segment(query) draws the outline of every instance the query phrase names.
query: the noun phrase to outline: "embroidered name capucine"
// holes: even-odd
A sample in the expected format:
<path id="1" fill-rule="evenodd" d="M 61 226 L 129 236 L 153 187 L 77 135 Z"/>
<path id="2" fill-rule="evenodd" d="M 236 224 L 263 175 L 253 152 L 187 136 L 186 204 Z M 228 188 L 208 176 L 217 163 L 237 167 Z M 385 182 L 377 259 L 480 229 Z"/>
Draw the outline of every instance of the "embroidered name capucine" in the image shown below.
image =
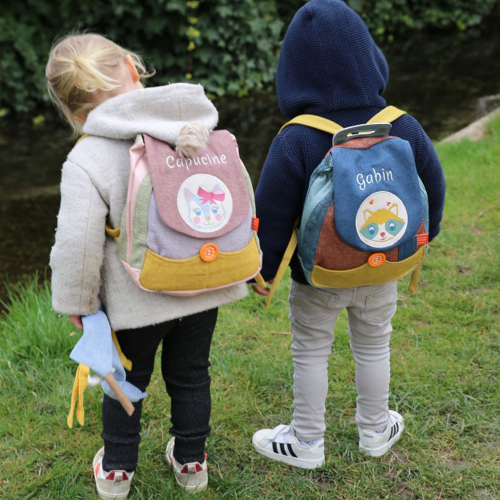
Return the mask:
<path id="1" fill-rule="evenodd" d="M 185 167 L 188 171 L 192 165 L 198 166 L 201 165 L 219 165 L 227 163 L 227 157 L 223 154 L 219 156 L 217 155 L 207 155 L 198 156 L 193 158 L 185 158 L 170 156 L 166 156 L 166 163 L 168 168 Z"/>

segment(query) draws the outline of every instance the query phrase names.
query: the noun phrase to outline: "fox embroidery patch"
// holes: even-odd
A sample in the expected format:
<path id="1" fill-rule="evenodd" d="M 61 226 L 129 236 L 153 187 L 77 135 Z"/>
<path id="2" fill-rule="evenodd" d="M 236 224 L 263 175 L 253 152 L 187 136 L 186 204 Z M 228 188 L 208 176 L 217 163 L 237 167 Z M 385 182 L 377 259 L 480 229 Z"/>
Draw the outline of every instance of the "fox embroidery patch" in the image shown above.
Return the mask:
<path id="1" fill-rule="evenodd" d="M 402 202 L 397 196 L 392 193 L 384 191 L 380 191 L 373 194 L 364 200 L 359 209 L 356 218 L 356 229 L 361 240 L 367 245 L 374 248 L 388 248 L 394 246 L 403 236 L 406 230 L 408 223 L 408 217 L 407 212 Z"/>

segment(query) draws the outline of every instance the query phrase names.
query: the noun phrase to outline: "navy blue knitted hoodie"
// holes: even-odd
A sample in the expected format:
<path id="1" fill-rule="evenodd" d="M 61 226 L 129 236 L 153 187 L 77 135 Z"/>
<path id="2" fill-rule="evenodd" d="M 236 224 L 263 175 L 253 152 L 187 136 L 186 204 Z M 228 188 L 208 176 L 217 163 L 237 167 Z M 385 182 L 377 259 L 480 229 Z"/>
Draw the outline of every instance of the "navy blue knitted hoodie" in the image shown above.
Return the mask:
<path id="1" fill-rule="evenodd" d="M 314 114 L 330 119 L 345 127 L 364 123 L 387 105 L 382 95 L 388 81 L 388 65 L 382 53 L 373 40 L 361 18 L 341 0 L 311 0 L 296 13 L 286 33 L 278 63 L 276 82 L 279 106 L 283 114 L 289 118 L 302 114 Z M 293 125 L 288 127 L 274 139 L 261 174 L 256 192 L 257 214 L 260 220 L 259 235 L 264 256 L 262 275 L 266 281 L 274 277 L 292 233 L 295 220 L 300 217 L 310 177 L 331 146 L 332 135 L 301 125 Z M 419 175 L 428 192 L 430 211 L 430 240 L 439 233 L 444 203 L 445 182 L 441 166 L 431 141 L 414 118 L 404 114 L 393 123 L 391 134 L 409 141 L 413 150 Z M 307 283 L 295 256 L 291 263 L 293 279 L 302 283 Z"/>

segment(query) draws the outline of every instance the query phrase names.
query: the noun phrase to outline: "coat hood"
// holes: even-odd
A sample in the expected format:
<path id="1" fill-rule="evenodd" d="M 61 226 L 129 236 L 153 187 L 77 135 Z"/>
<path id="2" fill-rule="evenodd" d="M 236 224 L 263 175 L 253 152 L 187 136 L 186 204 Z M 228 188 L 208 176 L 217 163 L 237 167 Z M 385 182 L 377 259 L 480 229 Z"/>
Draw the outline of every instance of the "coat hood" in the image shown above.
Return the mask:
<path id="1" fill-rule="evenodd" d="M 388 82 L 388 66 L 384 56 L 372 38 L 366 26 L 359 16 L 341 0 L 312 0 L 297 11 L 288 29 L 282 45 L 277 71 L 276 82 L 279 106 L 285 116 L 292 117 L 305 113 L 324 115 L 336 110 L 369 107 L 384 107 L 386 103 L 382 95 Z"/>
<path id="2" fill-rule="evenodd" d="M 90 112 L 83 128 L 83 132 L 90 135 L 123 140 L 135 139 L 138 134 L 144 133 L 158 139 L 172 144 L 176 142 L 180 129 L 189 122 L 200 122 L 211 131 L 218 123 L 218 113 L 211 101 L 206 97 L 202 86 L 182 83 L 142 89 L 119 95 L 104 102 Z"/>

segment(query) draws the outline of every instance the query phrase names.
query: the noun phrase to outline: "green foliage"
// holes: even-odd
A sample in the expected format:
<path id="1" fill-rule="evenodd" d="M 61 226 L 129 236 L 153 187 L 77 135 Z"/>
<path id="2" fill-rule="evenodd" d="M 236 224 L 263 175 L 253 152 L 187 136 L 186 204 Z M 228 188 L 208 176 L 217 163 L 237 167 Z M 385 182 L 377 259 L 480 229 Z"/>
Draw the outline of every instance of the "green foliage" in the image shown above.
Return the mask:
<path id="1" fill-rule="evenodd" d="M 193 80 L 204 85 L 207 92 L 219 95 L 234 94 L 245 95 L 248 91 L 264 89 L 272 85 L 283 22 L 278 18 L 274 1 L 240 0 L 236 9 L 230 0 L 146 0 L 139 2 L 132 0 L 100 0 L 76 3 L 64 0 L 52 4 L 42 0 L 30 0 L 14 4 L 0 13 L 0 106 L 22 111 L 33 109 L 36 105 L 49 100 L 44 89 L 44 68 L 53 41 L 69 32 L 86 30 L 103 34 L 129 49 L 142 54 L 157 71 L 153 84 Z"/>
<path id="2" fill-rule="evenodd" d="M 286 2 L 275 0 L 198 0 L 96 0 L 92 2 L 26 0 L 22 2 L 9 2 L 0 13 L 0 107 L 25 112 L 49 101 L 44 88 L 44 67 L 53 41 L 69 32 L 87 30 L 104 34 L 123 46 L 143 54 L 157 72 L 152 84 L 186 81 L 200 82 L 213 95 L 245 95 L 250 91 L 270 88 L 273 82 L 277 56 L 284 29 L 298 8 L 305 4 L 307 0 L 290 0 Z M 421 0 L 347 0 L 348 4 L 360 13 L 372 33 L 386 36 L 430 26 L 440 28 L 454 26 L 461 30 L 479 23 L 484 16 L 492 10 L 497 0 Z"/>
<path id="3" fill-rule="evenodd" d="M 411 30 L 418 30 L 428 27 L 440 28 L 453 27 L 464 30 L 480 23 L 484 16 L 491 12 L 498 0 L 420 0 L 416 2 L 412 0 L 377 0 L 376 2 L 367 0 L 348 0 L 349 5 L 359 13 L 364 19 L 373 34 L 389 34 Z"/>
<path id="4" fill-rule="evenodd" d="M 460 30 L 464 30 L 480 23 L 483 18 L 493 10 L 498 0 L 385 0 L 345 0 L 349 6 L 359 13 L 372 33 L 378 35 L 391 35 L 412 30 L 418 30 L 429 27 L 438 28 L 456 28 Z M 280 18 L 288 24 L 296 11 L 310 0 L 293 0 L 278 6 Z"/>

